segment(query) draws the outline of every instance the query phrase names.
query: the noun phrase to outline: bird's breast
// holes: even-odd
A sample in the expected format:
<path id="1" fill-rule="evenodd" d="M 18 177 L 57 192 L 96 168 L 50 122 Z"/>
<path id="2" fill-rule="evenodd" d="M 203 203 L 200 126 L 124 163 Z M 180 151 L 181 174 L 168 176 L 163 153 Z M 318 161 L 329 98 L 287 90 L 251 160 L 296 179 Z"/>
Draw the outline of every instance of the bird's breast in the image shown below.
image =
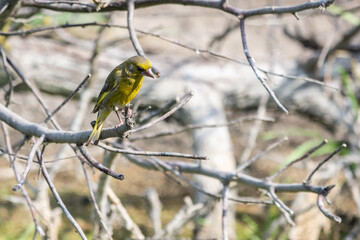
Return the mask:
<path id="1" fill-rule="evenodd" d="M 140 79 L 125 78 L 125 79 L 120 80 L 117 87 L 108 95 L 106 100 L 107 104 L 107 108 L 112 108 L 116 106 L 120 108 L 124 106 L 132 100 L 137 94 L 142 84 L 142 78 Z"/>

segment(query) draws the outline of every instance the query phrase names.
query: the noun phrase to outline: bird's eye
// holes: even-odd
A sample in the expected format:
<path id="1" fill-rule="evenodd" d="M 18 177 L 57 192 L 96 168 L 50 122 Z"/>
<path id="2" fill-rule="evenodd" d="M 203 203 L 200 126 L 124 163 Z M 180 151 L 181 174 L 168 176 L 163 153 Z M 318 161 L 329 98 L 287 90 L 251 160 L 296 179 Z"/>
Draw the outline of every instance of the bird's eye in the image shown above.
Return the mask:
<path id="1" fill-rule="evenodd" d="M 135 73 L 137 71 L 137 67 L 133 65 L 130 65 L 129 68 L 128 68 L 130 72 Z"/>

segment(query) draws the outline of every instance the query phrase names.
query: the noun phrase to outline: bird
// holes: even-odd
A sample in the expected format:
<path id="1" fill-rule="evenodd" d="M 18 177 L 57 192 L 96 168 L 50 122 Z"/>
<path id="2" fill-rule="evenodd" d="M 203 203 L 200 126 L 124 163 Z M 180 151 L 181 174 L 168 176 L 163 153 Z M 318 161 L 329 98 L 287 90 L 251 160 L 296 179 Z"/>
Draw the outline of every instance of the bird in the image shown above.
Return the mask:
<path id="1" fill-rule="evenodd" d="M 122 108 L 130 102 L 138 93 L 143 81 L 143 77 L 146 76 L 152 78 L 156 78 L 160 76 L 159 71 L 153 68 L 149 60 L 142 56 L 133 56 L 123 62 L 114 68 L 108 76 L 100 92 L 93 110 L 92 113 L 98 112 L 96 123 L 94 124 L 92 133 L 91 134 L 85 145 L 89 145 L 91 142 L 97 145 L 99 140 L 104 123 L 106 119 L 112 111 L 115 111 L 121 125 L 122 121 L 117 111 Z"/>

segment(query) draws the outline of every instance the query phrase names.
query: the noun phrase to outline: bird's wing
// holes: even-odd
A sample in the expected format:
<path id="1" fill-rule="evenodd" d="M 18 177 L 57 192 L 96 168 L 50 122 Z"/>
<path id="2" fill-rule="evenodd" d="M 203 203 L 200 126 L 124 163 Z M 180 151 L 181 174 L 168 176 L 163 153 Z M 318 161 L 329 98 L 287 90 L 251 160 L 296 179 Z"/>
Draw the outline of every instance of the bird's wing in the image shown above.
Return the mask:
<path id="1" fill-rule="evenodd" d="M 103 87 L 100 92 L 95 106 L 92 112 L 92 113 L 96 113 L 99 109 L 101 104 L 106 96 L 114 89 L 117 87 L 118 83 L 119 76 L 121 76 L 121 69 L 115 68 L 109 75 L 105 82 Z"/>

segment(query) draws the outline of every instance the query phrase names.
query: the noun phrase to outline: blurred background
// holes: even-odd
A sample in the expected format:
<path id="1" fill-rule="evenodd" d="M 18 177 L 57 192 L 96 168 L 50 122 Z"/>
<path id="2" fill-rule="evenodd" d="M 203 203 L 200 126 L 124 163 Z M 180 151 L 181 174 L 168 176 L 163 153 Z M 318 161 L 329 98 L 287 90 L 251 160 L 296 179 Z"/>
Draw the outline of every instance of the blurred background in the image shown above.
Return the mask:
<path id="1" fill-rule="evenodd" d="M 275 205 L 261 204 L 248 205 L 232 203 L 229 216 L 230 239 L 360 239 L 359 132 L 358 108 L 360 75 L 359 54 L 360 0 L 338 0 L 324 11 L 314 9 L 291 14 L 258 16 L 247 19 L 245 25 L 249 50 L 258 67 L 266 71 L 269 85 L 275 92 L 280 101 L 290 112 L 287 116 L 275 104 L 247 64 L 243 51 L 238 19 L 217 9 L 171 4 L 156 5 L 135 10 L 134 23 L 140 43 L 151 62 L 161 73 L 161 79 L 145 79 L 140 92 L 131 104 L 138 109 L 136 121 L 139 126 L 154 112 L 175 104 L 177 99 L 190 91 L 194 91 L 194 96 L 187 105 L 166 120 L 146 130 L 130 136 L 130 142 L 143 150 L 202 154 L 211 158 L 203 165 L 213 169 L 233 172 L 238 166 L 275 143 L 282 143 L 242 171 L 251 176 L 264 179 L 289 162 L 301 156 L 327 138 L 328 143 L 304 161 L 294 165 L 275 180 L 281 183 L 301 183 L 319 162 L 345 142 L 348 146 L 323 166 L 316 174 L 312 183 L 316 185 L 337 184 L 328 197 L 333 202 L 328 208 L 343 219 L 340 224 L 327 219 L 316 206 L 316 195 L 311 193 L 282 193 L 278 196 L 295 212 L 293 219 L 297 226 L 290 226 Z M 93 73 L 89 83 L 54 116 L 63 130 L 89 130 L 96 115 L 91 113 L 96 98 L 109 72 L 117 65 L 136 53 L 129 38 L 126 11 L 102 11 L 116 1 L 105 2 L 98 13 L 79 13 L 68 11 L 57 11 L 31 6 L 37 3 L 27 0 L 17 6 L 10 15 L 0 21 L 1 32 L 23 31 L 44 27 L 83 23 L 109 23 L 111 27 L 93 26 L 52 29 L 35 33 L 0 37 L 1 48 L 18 67 L 26 78 L 36 85 L 50 110 L 55 109 L 78 85 L 89 73 Z M 221 208 L 215 208 L 219 201 L 210 200 L 187 184 L 179 184 L 160 171 L 151 171 L 133 164 L 125 155 L 105 153 L 100 147 L 90 146 L 89 151 L 101 163 L 107 158 L 113 159 L 113 168 L 125 174 L 125 181 L 112 180 L 108 183 L 144 236 L 156 236 L 173 218 L 184 205 L 184 199 L 190 196 L 193 202 L 213 205 L 187 221 L 167 239 L 218 239 L 221 234 Z M 49 144 L 44 150 L 44 159 L 56 187 L 66 206 L 90 239 L 105 239 L 95 214 L 81 164 L 72 149 L 64 144 Z M 0 239 L 33 239 L 35 228 L 31 215 L 21 192 L 11 191 L 16 182 L 8 157 L 3 133 L 0 139 L 1 153 L 0 164 Z M 40 224 L 46 231 L 48 239 L 79 239 L 78 235 L 60 210 L 43 180 L 37 163 L 33 163 L 25 185 L 34 204 Z M 12 82 L 11 88 L 4 65 L 0 63 L 1 104 L 31 122 L 42 123 L 46 116 L 33 94 L 14 71 L 9 71 Z M 106 205 L 107 218 L 114 239 L 129 239 L 134 235 L 123 218 L 112 207 L 113 202 Z M 230 126 L 192 130 L 147 140 L 144 136 L 177 129 L 190 124 L 221 124 L 253 116 L 259 118 L 269 117 L 272 121 L 248 120 Z M 32 144 L 31 140 L 20 146 L 24 136 L 9 127 L 11 142 L 14 148 L 20 147 L 15 163 L 21 175 Z M 305 1 L 233 1 L 229 4 L 241 9 L 253 9 L 268 6 L 287 6 L 305 3 Z M 184 175 L 210 192 L 216 193 L 223 187 L 219 181 L 192 174 Z M 243 197 L 266 197 L 261 190 L 243 184 L 233 184 L 230 193 Z M 95 193 L 101 180 L 101 172 L 85 166 Z M 151 214 L 151 194 L 155 194 L 161 210 L 156 222 Z M 119 123 L 115 114 L 111 114 L 104 127 L 112 127 Z M 63 4 L 70 8 L 77 5 Z M 167 158 L 169 162 L 179 160 Z M 86 5 L 93 2 L 81 1 Z"/>

